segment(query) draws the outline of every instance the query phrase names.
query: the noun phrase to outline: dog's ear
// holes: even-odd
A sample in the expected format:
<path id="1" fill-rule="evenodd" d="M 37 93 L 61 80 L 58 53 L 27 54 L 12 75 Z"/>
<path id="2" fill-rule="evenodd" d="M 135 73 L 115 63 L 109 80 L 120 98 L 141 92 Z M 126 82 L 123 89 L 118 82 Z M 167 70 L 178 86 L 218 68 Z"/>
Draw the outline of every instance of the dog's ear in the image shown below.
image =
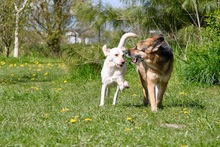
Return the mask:
<path id="1" fill-rule="evenodd" d="M 121 47 L 121 49 L 124 53 L 126 50 L 126 48 L 125 47 Z"/>
<path id="2" fill-rule="evenodd" d="M 110 52 L 110 48 L 109 50 L 105 44 L 102 48 L 102 50 L 105 56 L 108 56 Z"/>
<path id="3" fill-rule="evenodd" d="M 164 37 L 161 35 L 157 35 L 159 36 L 155 36 L 152 38 L 153 40 L 149 49 L 147 50 L 151 52 L 156 52 L 162 44 L 164 40 Z"/>

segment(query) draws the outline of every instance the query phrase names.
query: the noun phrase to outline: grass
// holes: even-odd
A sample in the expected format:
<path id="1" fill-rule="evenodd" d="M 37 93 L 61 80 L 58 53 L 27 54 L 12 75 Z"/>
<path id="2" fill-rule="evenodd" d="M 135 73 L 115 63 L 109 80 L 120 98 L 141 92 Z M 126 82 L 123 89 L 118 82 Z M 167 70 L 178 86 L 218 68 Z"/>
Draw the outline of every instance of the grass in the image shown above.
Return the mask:
<path id="1" fill-rule="evenodd" d="M 25 59 L 2 59 L 0 63 L 1 72 L 0 80 L 1 84 L 0 91 L 0 146 L 148 146 L 179 147 L 183 146 L 194 147 L 215 147 L 220 146 L 220 121 L 219 117 L 220 109 L 220 100 L 219 102 L 220 86 L 211 86 L 192 84 L 182 80 L 176 75 L 176 69 L 175 69 L 167 90 L 164 97 L 164 108 L 156 113 L 151 112 L 149 107 L 142 106 L 142 92 L 139 80 L 134 68 L 130 65 L 126 76 L 131 88 L 119 94 L 116 107 L 111 105 L 113 99 L 114 89 L 112 89 L 110 96 L 106 98 L 104 107 L 99 107 L 101 82 L 100 78 L 95 78 L 85 79 L 77 77 L 73 78 L 68 72 L 70 69 L 61 61 L 57 59 L 47 59 L 27 58 Z"/>

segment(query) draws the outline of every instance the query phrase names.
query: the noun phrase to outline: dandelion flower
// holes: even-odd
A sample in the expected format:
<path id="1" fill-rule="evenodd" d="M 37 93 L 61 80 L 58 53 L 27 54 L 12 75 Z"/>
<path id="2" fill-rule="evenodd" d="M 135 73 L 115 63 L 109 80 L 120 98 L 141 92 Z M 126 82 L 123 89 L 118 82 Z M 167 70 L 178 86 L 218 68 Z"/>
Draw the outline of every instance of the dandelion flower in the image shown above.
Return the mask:
<path id="1" fill-rule="evenodd" d="M 130 131 L 132 129 L 128 128 L 125 128 L 124 132 L 125 131 Z"/>
<path id="2" fill-rule="evenodd" d="M 67 83 L 67 80 L 65 80 L 64 83 Z"/>
<path id="3" fill-rule="evenodd" d="M 134 93 L 132 96 L 136 97 L 137 95 Z"/>
<path id="4" fill-rule="evenodd" d="M 186 92 L 181 92 L 178 94 L 182 95 L 186 95 Z"/>
<path id="5" fill-rule="evenodd" d="M 45 115 L 45 118 L 48 118 L 49 114 L 48 116 L 48 113 L 45 113 L 44 117 Z"/>
<path id="6" fill-rule="evenodd" d="M 47 72 L 43 75 L 46 76 L 48 75 L 48 72 Z"/>
<path id="7" fill-rule="evenodd" d="M 128 117 L 127 120 L 130 121 L 133 119 L 130 117 Z"/>
<path id="8" fill-rule="evenodd" d="M 137 126 L 136 125 L 135 129 L 141 129 L 141 127 Z"/>
<path id="9" fill-rule="evenodd" d="M 89 118 L 86 118 L 85 121 L 91 121 L 93 119 Z"/>
<path id="10" fill-rule="evenodd" d="M 70 110 L 67 108 L 63 108 L 59 111 L 61 112 L 65 112 Z"/>
<path id="11" fill-rule="evenodd" d="M 77 121 L 75 120 L 77 119 L 74 118 L 70 119 L 71 124 L 72 123 L 75 123 Z"/>

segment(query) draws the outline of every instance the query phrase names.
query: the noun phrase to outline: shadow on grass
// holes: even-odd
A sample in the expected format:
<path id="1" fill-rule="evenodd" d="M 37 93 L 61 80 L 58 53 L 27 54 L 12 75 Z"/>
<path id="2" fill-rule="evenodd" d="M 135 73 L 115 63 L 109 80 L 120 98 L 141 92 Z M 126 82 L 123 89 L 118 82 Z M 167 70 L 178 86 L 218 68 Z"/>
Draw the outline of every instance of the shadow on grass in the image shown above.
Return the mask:
<path id="1" fill-rule="evenodd" d="M 192 108 L 205 109 L 205 105 L 199 101 L 194 100 L 192 101 L 175 102 L 172 102 L 172 103 L 165 106 L 166 107 L 181 107 Z"/>
<path id="2" fill-rule="evenodd" d="M 127 104 L 123 104 L 123 106 L 128 107 L 136 107 L 137 108 L 148 107 L 148 104 L 147 106 L 143 104 L 133 104 L 129 103 Z"/>
<path id="3" fill-rule="evenodd" d="M 184 101 L 174 101 L 168 104 L 163 104 L 163 106 L 160 106 L 159 109 L 163 110 L 164 108 L 171 107 L 177 107 L 192 108 L 205 109 L 205 104 L 202 102 L 198 100 L 188 100 Z M 139 104 L 135 104 L 129 103 L 128 104 L 124 104 L 123 106 L 130 107 L 142 108 L 143 107 L 150 107 L 150 105 Z"/>

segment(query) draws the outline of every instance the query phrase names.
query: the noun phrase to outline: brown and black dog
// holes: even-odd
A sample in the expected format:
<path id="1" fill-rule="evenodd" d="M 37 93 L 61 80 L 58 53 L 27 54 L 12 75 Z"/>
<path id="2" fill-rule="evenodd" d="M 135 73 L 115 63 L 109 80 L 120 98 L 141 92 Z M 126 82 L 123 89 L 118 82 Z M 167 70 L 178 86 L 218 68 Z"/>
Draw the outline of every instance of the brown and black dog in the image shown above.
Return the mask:
<path id="1" fill-rule="evenodd" d="M 173 67 L 173 63 L 174 59 L 171 47 L 168 44 L 164 39 L 163 35 L 158 35 L 147 39 L 140 42 L 133 48 L 127 51 L 127 55 L 132 58 L 132 62 L 136 64 L 136 65 L 143 89 L 144 97 L 143 101 L 146 106 L 148 103 L 148 93 L 149 93 L 151 108 L 152 111 L 157 111 L 158 107 L 162 106 L 162 102 L 164 93 L 167 87 L 168 82 L 171 76 L 171 74 Z"/>

